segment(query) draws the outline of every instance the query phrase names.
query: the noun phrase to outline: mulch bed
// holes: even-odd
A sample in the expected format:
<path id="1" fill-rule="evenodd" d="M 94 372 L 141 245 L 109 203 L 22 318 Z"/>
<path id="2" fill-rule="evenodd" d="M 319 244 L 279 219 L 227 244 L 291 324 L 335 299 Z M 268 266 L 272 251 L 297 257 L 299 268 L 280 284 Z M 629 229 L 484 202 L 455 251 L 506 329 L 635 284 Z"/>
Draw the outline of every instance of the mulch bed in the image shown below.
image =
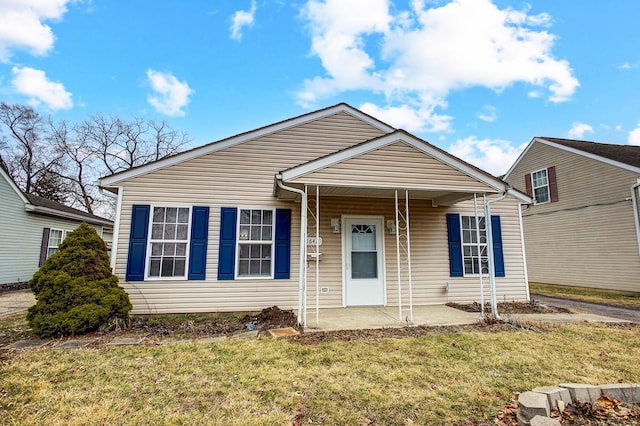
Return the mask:
<path id="1" fill-rule="evenodd" d="M 523 314 L 546 313 L 571 313 L 570 309 L 543 305 L 531 302 L 498 302 L 498 312 L 501 314 Z M 468 312 L 481 312 L 481 304 L 474 302 L 470 304 L 462 304 L 451 302 L 445 304 L 450 307 Z M 485 312 L 491 312 L 491 307 L 490 303 L 485 303 Z"/>
<path id="2" fill-rule="evenodd" d="M 28 282 L 21 282 L 17 283 L 0 284 L 0 293 L 10 292 L 13 291 L 29 289 L 29 287 Z"/>

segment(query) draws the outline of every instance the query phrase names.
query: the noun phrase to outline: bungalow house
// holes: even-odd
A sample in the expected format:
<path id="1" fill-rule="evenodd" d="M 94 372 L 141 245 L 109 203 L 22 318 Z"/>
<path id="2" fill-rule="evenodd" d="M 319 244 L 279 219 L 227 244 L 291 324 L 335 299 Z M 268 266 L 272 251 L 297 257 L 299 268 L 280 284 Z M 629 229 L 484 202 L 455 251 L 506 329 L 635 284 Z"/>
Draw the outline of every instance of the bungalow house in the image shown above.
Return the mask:
<path id="1" fill-rule="evenodd" d="M 402 130 L 398 130 L 346 104 L 342 103 L 211 143 L 171 157 L 102 178 L 99 185 L 118 195 L 112 264 L 133 305 L 133 314 L 236 311 L 251 311 L 274 305 L 297 309 L 300 322 L 306 325 L 307 312 L 320 312 L 324 308 L 360 306 L 398 306 L 400 319 L 411 318 L 413 305 L 480 301 L 494 284 L 497 299 L 527 300 L 528 294 L 519 208 L 532 199 L 491 175 Z"/>
<path id="2" fill-rule="evenodd" d="M 113 221 L 34 195 L 22 193 L 4 168 L 0 166 L 0 213 L 3 218 L 0 228 L 0 284 L 4 284 L 28 281 L 49 256 L 54 253 L 67 234 L 84 222 L 94 227 L 109 246 L 111 244 L 113 231 Z"/>
<path id="3" fill-rule="evenodd" d="M 543 283 L 640 292 L 640 224 L 638 220 L 638 188 L 640 184 L 640 147 L 544 137 L 534 137 L 503 179 L 515 188 L 525 191 L 534 198 L 535 203 L 522 213 L 530 281 Z"/>

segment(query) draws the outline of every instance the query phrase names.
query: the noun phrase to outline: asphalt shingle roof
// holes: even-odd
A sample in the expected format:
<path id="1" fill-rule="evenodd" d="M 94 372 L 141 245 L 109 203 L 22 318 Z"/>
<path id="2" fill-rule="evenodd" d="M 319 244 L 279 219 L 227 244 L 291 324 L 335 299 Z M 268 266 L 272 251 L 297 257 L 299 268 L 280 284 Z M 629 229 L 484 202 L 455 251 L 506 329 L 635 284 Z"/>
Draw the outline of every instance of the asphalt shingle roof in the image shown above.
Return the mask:
<path id="1" fill-rule="evenodd" d="M 636 167 L 640 167 L 640 146 L 628 145 L 620 145 L 594 142 L 568 139 L 553 138 L 547 137 L 541 137 L 539 138 L 568 147 L 586 152 L 595 155 L 629 165 Z"/>
<path id="2" fill-rule="evenodd" d="M 28 200 L 31 205 L 37 206 L 51 209 L 63 212 L 74 214 L 78 216 L 86 217 L 88 219 L 105 221 L 110 219 L 108 219 L 82 211 L 48 199 L 38 196 L 31 194 L 24 194 Z"/>

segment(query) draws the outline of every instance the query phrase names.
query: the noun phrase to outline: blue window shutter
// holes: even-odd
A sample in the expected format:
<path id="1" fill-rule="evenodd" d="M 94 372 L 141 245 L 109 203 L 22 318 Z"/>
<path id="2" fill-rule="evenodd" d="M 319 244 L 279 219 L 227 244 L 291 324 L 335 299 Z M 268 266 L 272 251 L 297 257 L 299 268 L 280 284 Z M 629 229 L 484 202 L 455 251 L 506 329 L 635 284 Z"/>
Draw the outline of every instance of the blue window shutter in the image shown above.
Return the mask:
<path id="1" fill-rule="evenodd" d="M 503 250 L 501 227 L 500 216 L 491 216 L 492 235 L 493 247 L 494 258 L 495 274 L 496 277 L 505 277 L 504 255 Z"/>
<path id="2" fill-rule="evenodd" d="M 233 280 L 235 273 L 235 260 L 236 238 L 237 208 L 221 207 L 220 231 L 218 269 L 218 280 Z"/>
<path id="3" fill-rule="evenodd" d="M 130 232 L 130 236 L 126 275 L 126 281 L 143 281 L 145 274 L 146 254 L 148 229 L 149 223 L 150 209 L 150 205 L 132 205 L 132 211 Z"/>
<path id="4" fill-rule="evenodd" d="M 274 279 L 290 279 L 290 257 L 291 221 L 291 209 L 276 209 L 275 245 L 275 258 Z"/>
<path id="5" fill-rule="evenodd" d="M 462 245 L 460 226 L 460 214 L 446 214 L 447 222 L 450 271 L 450 276 L 455 277 L 460 277 L 464 275 L 463 270 Z"/>
<path id="6" fill-rule="evenodd" d="M 205 280 L 206 263 L 209 213 L 209 207 L 205 206 L 194 206 L 192 209 L 191 235 L 190 244 L 189 270 L 188 277 L 189 280 Z"/>

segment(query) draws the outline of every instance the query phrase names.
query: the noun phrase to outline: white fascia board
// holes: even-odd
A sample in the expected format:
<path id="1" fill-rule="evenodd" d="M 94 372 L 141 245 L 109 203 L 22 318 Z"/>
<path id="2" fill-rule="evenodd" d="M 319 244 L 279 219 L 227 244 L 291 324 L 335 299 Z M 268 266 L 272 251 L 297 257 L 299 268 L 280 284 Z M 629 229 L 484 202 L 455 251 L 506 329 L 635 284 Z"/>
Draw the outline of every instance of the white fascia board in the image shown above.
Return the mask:
<path id="1" fill-rule="evenodd" d="M 342 112 L 347 113 L 387 133 L 394 132 L 394 128 L 346 104 L 342 103 L 331 107 L 292 118 L 283 121 L 212 143 L 151 163 L 126 171 L 99 179 L 99 186 L 105 187 L 111 187 L 124 180 L 177 164 L 237 145 L 250 140 L 266 136 L 270 134 Z"/>
<path id="2" fill-rule="evenodd" d="M 597 155 L 563 145 L 552 142 L 547 140 L 543 138 L 535 138 L 535 140 L 541 143 L 560 149 L 595 160 L 631 171 L 635 173 L 640 173 L 640 168 L 613 160 Z"/>
<path id="3" fill-rule="evenodd" d="M 29 203 L 28 199 L 26 198 L 24 194 L 17 186 L 13 180 L 5 171 L 3 167 L 0 167 L 0 174 L 12 189 L 20 198 L 25 204 Z"/>
<path id="4" fill-rule="evenodd" d="M 480 172 L 468 164 L 448 154 L 434 148 L 430 145 L 405 133 L 394 132 L 394 133 L 378 138 L 369 142 L 362 143 L 355 146 L 288 170 L 281 172 L 282 180 L 287 181 L 298 178 L 313 172 L 347 160 L 397 142 L 403 142 L 451 167 L 460 171 L 495 189 L 496 191 L 503 192 L 507 190 L 507 185 L 499 179 L 492 176 L 487 173 Z"/>
<path id="5" fill-rule="evenodd" d="M 40 206 L 36 206 L 28 203 L 25 206 L 25 211 L 30 212 L 67 219 L 99 225 L 113 227 L 113 222 L 105 219 L 104 220 L 85 217 L 84 216 Z"/>
<path id="6" fill-rule="evenodd" d="M 507 194 L 514 197 L 515 198 L 526 204 L 533 204 L 533 199 L 526 194 L 521 192 L 521 191 L 511 188 L 507 189 Z"/>

